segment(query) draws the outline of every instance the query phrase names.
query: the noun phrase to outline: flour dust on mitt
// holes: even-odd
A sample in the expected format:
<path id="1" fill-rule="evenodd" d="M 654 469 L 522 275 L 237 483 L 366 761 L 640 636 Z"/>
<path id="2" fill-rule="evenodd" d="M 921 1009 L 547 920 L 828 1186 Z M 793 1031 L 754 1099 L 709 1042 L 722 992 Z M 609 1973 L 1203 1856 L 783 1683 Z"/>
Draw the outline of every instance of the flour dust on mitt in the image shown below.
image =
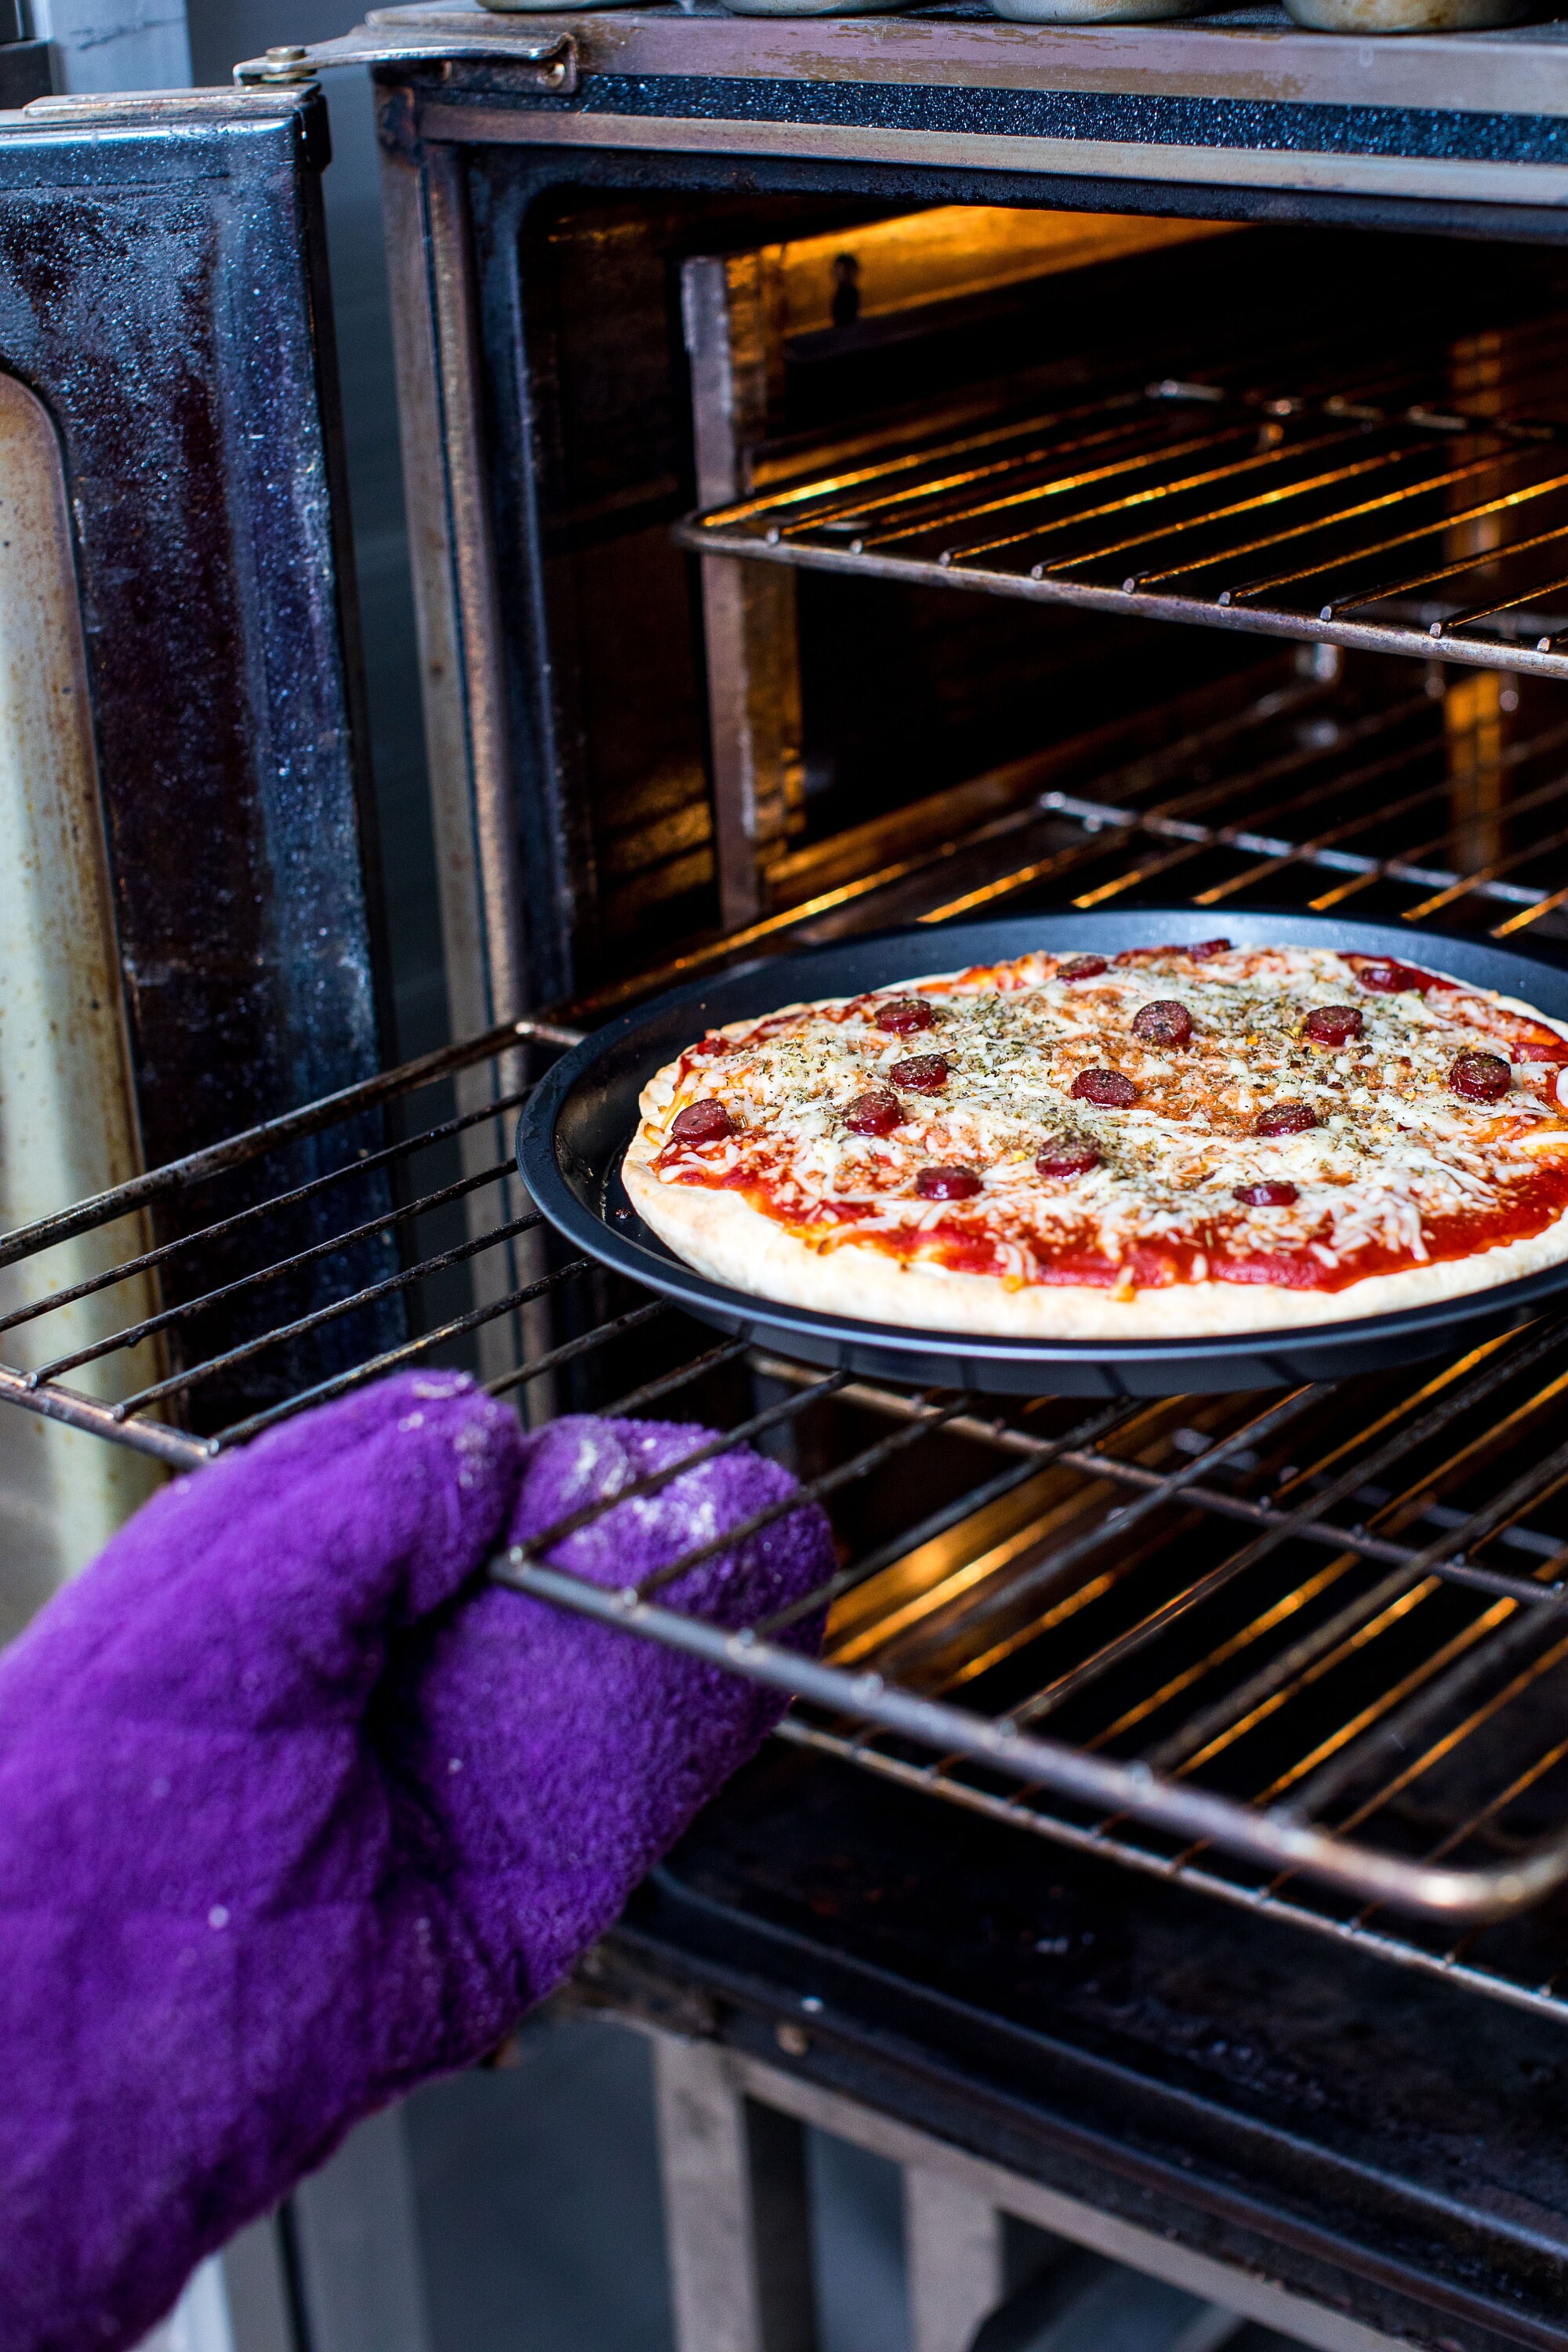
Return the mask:
<path id="1" fill-rule="evenodd" d="M 633 1886 L 777 1718 L 779 1697 L 699 1662 L 567 1616 L 486 1583 L 485 1559 L 708 1444 L 700 1427 L 573 1419 L 525 1437 L 513 1413 L 457 1374 L 395 1378 L 300 1419 L 163 1490 L 0 1658 L 0 2324 L 5 2352 L 116 2352 L 142 2339 L 201 2259 L 321 2162 L 361 2116 L 491 2049 L 615 1917 Z M 721 1549 L 671 1589 L 678 1604 L 732 1626 L 816 1588 L 834 1566 L 826 1520 L 806 1505 L 728 1548 L 723 1534 L 795 1491 L 782 1468 L 740 1448 L 614 1510 L 549 1553 L 559 1564 L 618 1583 L 720 1538 Z"/>
<path id="2" fill-rule="evenodd" d="M 1385 957 L 1215 941 L 1099 955 L 1039 953 L 730 1024 L 698 1040 L 647 1083 L 623 1173 L 628 1194 L 650 1229 L 701 1274 L 781 1302 L 882 1323 L 1028 1339 L 1159 1339 L 1326 1323 L 1445 1300 L 1568 1261 L 1568 1029 L 1526 1004 Z"/>

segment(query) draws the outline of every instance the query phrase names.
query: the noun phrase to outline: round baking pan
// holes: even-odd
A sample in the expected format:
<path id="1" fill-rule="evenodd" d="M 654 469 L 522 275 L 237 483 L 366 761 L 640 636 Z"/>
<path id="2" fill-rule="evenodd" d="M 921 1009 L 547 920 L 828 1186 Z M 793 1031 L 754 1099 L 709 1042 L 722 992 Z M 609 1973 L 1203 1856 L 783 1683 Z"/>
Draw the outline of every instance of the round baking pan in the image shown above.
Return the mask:
<path id="1" fill-rule="evenodd" d="M 1303 946 L 1409 961 L 1527 1002 L 1556 1019 L 1568 1020 L 1568 973 L 1474 940 L 1297 914 L 1211 913 L 1185 910 L 1049 914 L 900 929 L 749 965 L 668 993 L 600 1030 L 563 1058 L 533 1091 L 518 1124 L 519 1169 L 541 1211 L 571 1244 L 717 1328 L 810 1362 L 904 1381 L 1000 1393 L 1121 1396 L 1258 1389 L 1397 1367 L 1524 1322 L 1568 1286 L 1568 1265 L 1405 1312 L 1276 1332 L 1131 1342 L 1016 1339 L 874 1324 L 773 1302 L 697 1275 L 651 1234 L 629 1202 L 619 1174 L 646 1080 L 713 1025 L 764 1015 L 789 1003 L 848 995 L 1042 950 L 1076 954 L 1198 941 L 1223 931 L 1238 944 Z"/>

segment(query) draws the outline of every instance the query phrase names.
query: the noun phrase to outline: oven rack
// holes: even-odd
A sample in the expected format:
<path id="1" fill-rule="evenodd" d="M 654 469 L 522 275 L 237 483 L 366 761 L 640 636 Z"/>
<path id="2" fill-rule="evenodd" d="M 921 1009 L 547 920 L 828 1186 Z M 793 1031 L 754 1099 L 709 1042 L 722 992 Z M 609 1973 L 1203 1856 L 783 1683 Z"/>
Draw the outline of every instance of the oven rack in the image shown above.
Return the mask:
<path id="1" fill-rule="evenodd" d="M 843 458 L 828 450 L 754 495 L 689 518 L 676 533 L 694 551 L 1459 663 L 1568 677 L 1568 429 L 1557 423 L 1456 408 L 1446 395 L 1392 400 L 1378 387 L 1317 394 L 1170 378 L 1090 402 L 987 422 Z"/>
<path id="2" fill-rule="evenodd" d="M 505 1024 L 79 1204 L 0 1242 L 0 1398 L 192 1468 L 301 1409 L 416 1360 L 479 1361 L 494 1393 L 520 1393 L 536 1421 L 555 1409 L 641 1412 L 701 1421 L 781 1455 L 832 1513 L 845 1553 L 825 1662 L 805 1662 L 766 1626 L 732 1637 L 683 1617 L 660 1580 L 634 1597 L 600 1592 L 532 1558 L 497 1561 L 495 1574 L 552 1601 L 709 1654 L 798 1695 L 783 1736 L 898 1783 L 1555 2016 L 1567 2014 L 1568 1823 L 1568 1453 L 1561 1440 L 1568 1325 L 1535 1326 L 1419 1374 L 1274 1396 L 1080 1408 L 1047 1399 L 1008 1410 L 818 1372 L 701 1331 L 669 1307 L 554 1246 L 518 1190 L 508 1151 L 530 1055 L 574 1043 L 585 1011 Z M 1568 783 L 1568 745 L 1529 712 L 1482 757 L 1446 724 L 1444 698 L 1283 666 L 1192 700 L 1161 748 L 1043 794 L 953 854 L 895 859 L 864 887 L 822 895 L 760 927 L 784 939 L 950 911 L 973 857 L 988 900 L 1092 903 L 1174 880 L 1208 904 L 1282 895 L 1278 856 L 1309 890 L 1353 883 L 1419 920 L 1446 874 L 1445 919 L 1554 927 L 1552 833 Z M 1405 793 L 1431 793 L 1429 864 L 1336 869 L 1310 849 L 1331 778 L 1395 767 Z M 406 1303 L 406 1323 L 269 1384 L 258 1372 L 331 1331 L 362 1333 L 375 1300 Z M 636 982 L 642 991 L 754 943 L 751 933 L 711 942 Z M 1173 799 L 1205 792 L 1202 840 L 1171 833 Z M 207 1402 L 251 1380 L 252 1401 L 226 1419 Z M 1532 841 L 1539 855 L 1499 876 L 1502 858 Z M 364 1266 L 367 1232 L 398 1248 Z M 1268 1769 L 1241 1753 L 1261 1726 Z M 221 1242 L 224 1280 L 202 1286 Z M 301 1202 L 316 1222 L 299 1249 Z"/>
<path id="3" fill-rule="evenodd" d="M 720 1443 L 793 1444 L 805 1492 L 829 1506 L 890 1472 L 909 1494 L 919 1456 L 944 1444 L 972 1457 L 955 1489 L 899 1523 L 832 1580 L 837 1616 L 825 1664 L 811 1664 L 773 1638 L 783 1625 L 727 1635 L 692 1620 L 660 1598 L 681 1565 L 631 1593 L 608 1593 L 550 1567 L 536 1556 L 499 1558 L 491 1573 L 534 1595 L 700 1653 L 797 1695 L 784 1736 L 889 1779 L 1074 1847 L 1100 1853 L 1539 2011 L 1568 2015 L 1556 1958 L 1536 1969 L 1471 1950 L 1478 1939 L 1567 1954 L 1539 1913 L 1503 1927 L 1466 1925 L 1467 1910 L 1524 1911 L 1568 1872 L 1568 1835 L 1542 1842 L 1500 1875 L 1346 1843 L 1307 1818 L 1273 1817 L 1097 1748 L 1038 1737 L 1043 1691 L 1015 1699 L 995 1717 L 889 1664 L 912 1620 L 908 1591 L 889 1592 L 879 1613 L 854 1615 L 855 1599 L 924 1563 L 919 1601 L 928 1620 L 975 1569 L 964 1554 L 1019 1497 L 1038 1511 L 1041 1477 L 1069 1481 L 1074 1525 L 1054 1557 L 1029 1558 L 1027 1517 L 991 1548 L 1011 1554 L 960 1625 L 957 1693 L 974 1676 L 976 1631 L 1046 1587 L 1059 1612 L 1064 1550 L 1128 1544 L 1176 1512 L 1218 1532 L 1223 1549 L 1205 1575 L 1217 1594 L 1247 1553 L 1296 1561 L 1269 1591 L 1277 1619 L 1331 1570 L 1352 1644 L 1415 1591 L 1459 1595 L 1468 1618 L 1389 1691 L 1404 1727 L 1424 1706 L 1428 1755 L 1496 1719 L 1498 1679 L 1515 1697 L 1552 1676 L 1568 1644 L 1567 1542 L 1529 1524 L 1568 1477 L 1568 1456 L 1542 1433 L 1568 1382 L 1568 1322 L 1538 1328 L 1473 1351 L 1374 1416 L 1360 1383 L 1264 1399 L 1192 1400 L 1188 1405 L 1036 1406 L 1002 1420 L 963 1397 L 921 1395 L 805 1368 L 700 1332 L 672 1310 L 618 1284 L 575 1333 L 488 1381 L 495 1394 L 596 1369 L 578 1403 L 731 1422 Z M 156 1453 L 173 1467 L 194 1468 L 291 1412 L 423 1357 L 518 1307 L 517 1293 L 428 1329 L 228 1430 L 205 1437 L 74 1394 L 60 1381 L 6 1375 L 13 1401 Z M 568 1042 L 562 1026 L 523 1022 L 224 1145 L 228 1165 L 277 1150 L 279 1130 L 350 1125 L 373 1091 L 385 1103 L 427 1094 L 436 1078 L 500 1062 L 524 1039 Z M 1452 1485 L 1468 1422 L 1484 1416 L 1481 1452 L 1497 1450 L 1497 1399 L 1511 1400 L 1511 1444 L 1528 1466 L 1469 1515 L 1429 1499 Z M 54 1238 L 132 1213 L 191 1176 L 187 1161 L 47 1223 Z M 1270 1444 L 1329 1413 L 1337 1437 L 1282 1487 L 1256 1475 Z M 801 1446 L 826 1407 L 862 1423 L 860 1443 L 837 1436 L 829 1467 L 813 1472 Z M 619 1393 L 616 1370 L 654 1336 L 662 1368 Z M 538 1278 L 559 1296 L 593 1290 L 595 1271 L 576 1260 Z M 1512 1785 L 1552 1773 L 1568 1741 L 1547 1738 Z M 450 1141 L 450 1118 L 407 1135 L 398 1148 L 407 1158 Z M 1379 1896 L 1423 1901 L 1432 1920 L 1391 1925 Z M 1484 1829 L 1508 1792 L 1489 1785 L 1471 1811 Z M 1436 1446 L 1440 1458 L 1402 1491 L 1402 1466 Z M 1452 1822 L 1437 1843 L 1457 1853 L 1466 1823 Z M 1161 1603 L 1172 1625 L 1184 1614 L 1180 1590 Z M 1081 1674 L 1132 1629 L 1079 1661 Z M 14 1235 L 4 1253 L 16 1265 L 27 1237 Z M 499 1248 L 509 1219 L 486 1236 Z"/>
<path id="4" fill-rule="evenodd" d="M 1087 739 L 1083 757 L 1025 759 L 856 829 L 854 872 L 845 880 L 839 835 L 815 855 L 829 878 L 817 886 L 810 850 L 791 856 L 792 900 L 747 926 L 685 948 L 656 971 L 606 985 L 578 1001 L 575 1015 L 591 1020 L 752 951 L 816 945 L 870 928 L 949 921 L 1032 900 L 1087 910 L 1150 896 L 1215 908 L 1250 904 L 1481 930 L 1493 939 L 1550 953 L 1568 938 L 1568 728 L 1543 690 L 1520 689 L 1506 672 L 1458 682 L 1473 704 L 1459 713 L 1436 664 L 1419 680 L 1320 646 L 1270 657 L 1240 678 L 1184 695 L 1164 711 L 1157 744 L 1134 727 L 1125 754 L 1108 765 L 1102 734 Z M 977 824 L 968 807 L 1001 794 L 1014 804 Z"/>

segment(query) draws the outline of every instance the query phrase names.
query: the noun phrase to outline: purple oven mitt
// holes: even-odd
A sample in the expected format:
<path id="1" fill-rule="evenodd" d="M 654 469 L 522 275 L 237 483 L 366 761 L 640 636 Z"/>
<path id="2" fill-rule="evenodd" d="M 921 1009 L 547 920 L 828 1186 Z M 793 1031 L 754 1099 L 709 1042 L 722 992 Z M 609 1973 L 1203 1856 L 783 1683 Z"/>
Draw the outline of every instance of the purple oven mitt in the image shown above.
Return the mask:
<path id="1" fill-rule="evenodd" d="M 777 1718 L 775 1696 L 717 1669 L 473 1580 L 488 1552 L 697 1449 L 709 1433 L 692 1426 L 571 1419 L 526 1438 L 510 1412 L 452 1374 L 398 1378 L 299 1421 L 158 1496 L 0 1660 L 0 2347 L 6 2352 L 105 2352 L 133 2343 L 169 2305 L 192 2265 L 325 2158 L 354 2120 L 425 2078 L 482 2055 L 616 1916 L 634 1884 Z M 743 1450 L 700 1466 L 560 1545 L 556 1562 L 618 1586 L 794 1491 L 784 1470 Z M 684 1578 L 670 1598 L 727 1624 L 760 1615 L 808 1590 L 832 1570 L 826 1521 L 805 1506 Z"/>

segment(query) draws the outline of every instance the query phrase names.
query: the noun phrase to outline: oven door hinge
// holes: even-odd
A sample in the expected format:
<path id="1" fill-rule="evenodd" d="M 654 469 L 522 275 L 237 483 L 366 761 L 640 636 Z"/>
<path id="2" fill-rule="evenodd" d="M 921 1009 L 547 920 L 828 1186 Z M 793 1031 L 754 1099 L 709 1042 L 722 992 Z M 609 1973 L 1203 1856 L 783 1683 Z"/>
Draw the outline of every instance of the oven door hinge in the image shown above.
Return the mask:
<path id="1" fill-rule="evenodd" d="M 455 37 L 434 29 L 426 36 L 408 27 L 391 35 L 373 11 L 364 24 L 342 37 L 315 43 L 274 46 L 262 57 L 239 62 L 233 68 L 233 80 L 238 88 L 295 87 L 312 82 L 322 70 L 341 66 L 426 65 L 444 72 L 452 63 L 481 60 L 508 66 L 518 86 L 560 95 L 571 94 L 578 86 L 577 46 L 569 33 L 531 39 L 500 30 L 477 37 Z"/>

